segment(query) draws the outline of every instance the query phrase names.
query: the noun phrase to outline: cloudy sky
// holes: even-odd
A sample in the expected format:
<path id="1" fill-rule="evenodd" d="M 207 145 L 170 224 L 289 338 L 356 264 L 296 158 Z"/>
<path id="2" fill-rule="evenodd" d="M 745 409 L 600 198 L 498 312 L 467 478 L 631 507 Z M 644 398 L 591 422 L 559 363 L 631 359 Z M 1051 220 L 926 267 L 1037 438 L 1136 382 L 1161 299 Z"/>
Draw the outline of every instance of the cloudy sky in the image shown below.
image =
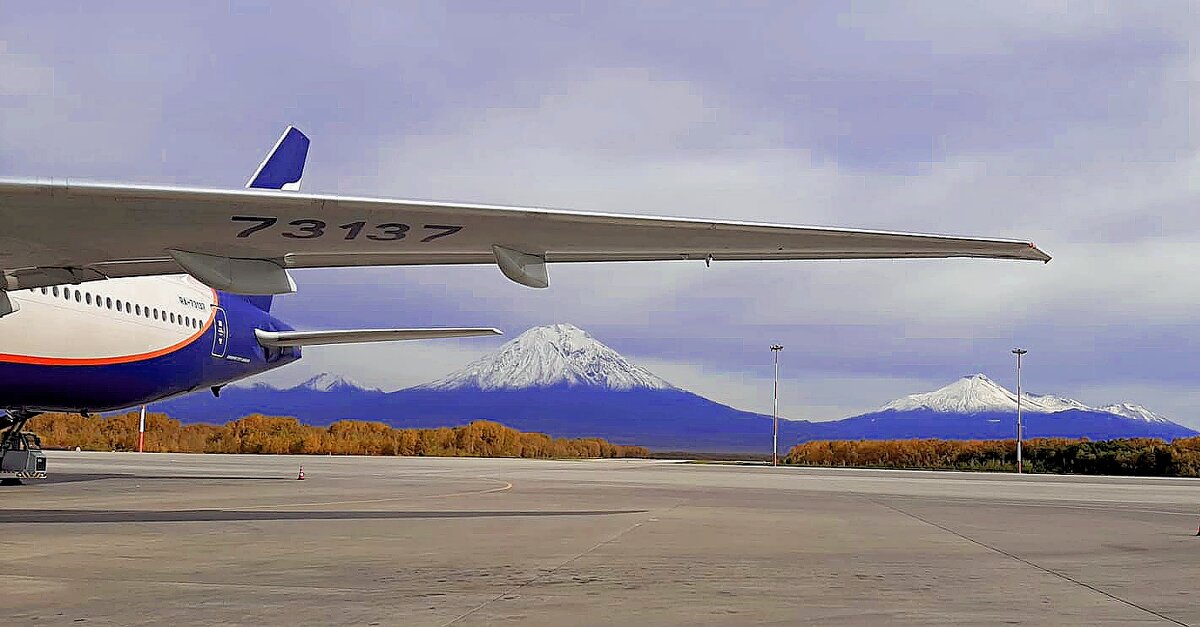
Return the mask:
<path id="1" fill-rule="evenodd" d="M 550 290 L 534 291 L 509 282 L 493 267 L 297 271 L 298 294 L 277 299 L 277 312 L 298 327 L 495 325 L 513 334 L 539 323 L 572 322 L 671 381 L 740 408 L 770 410 L 771 342 L 785 344 L 781 404 L 788 418 L 837 419 L 978 371 L 1013 387 L 1012 345 L 1028 347 L 1027 389 L 1076 397 L 1092 405 L 1128 399 L 1200 428 L 1200 240 L 1199 137 L 1191 130 L 1200 108 L 1200 10 L 1192 2 L 644 2 L 368 3 L 284 2 L 62 2 L 0 3 L 0 176 L 53 176 L 221 187 L 240 187 L 286 124 L 296 124 L 313 139 L 303 187 L 310 191 L 1013 237 L 1032 240 L 1056 257 L 1049 265 L 972 260 L 881 262 L 697 263 L 554 266 Z M 328 369 L 388 389 L 419 383 L 461 366 L 500 342 L 467 340 L 307 351 L 305 360 L 270 376 L 287 384 Z"/>

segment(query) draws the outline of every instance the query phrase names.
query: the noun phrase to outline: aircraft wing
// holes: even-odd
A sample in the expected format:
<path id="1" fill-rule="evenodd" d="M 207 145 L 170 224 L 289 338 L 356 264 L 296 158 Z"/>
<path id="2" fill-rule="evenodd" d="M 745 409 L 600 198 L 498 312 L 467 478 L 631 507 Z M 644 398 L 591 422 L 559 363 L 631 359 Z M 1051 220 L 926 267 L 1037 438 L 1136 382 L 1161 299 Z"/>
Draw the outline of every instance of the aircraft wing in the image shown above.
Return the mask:
<path id="1" fill-rule="evenodd" d="M 259 343 L 266 347 L 305 346 L 362 343 L 485 336 L 502 334 L 499 330 L 492 328 L 426 328 L 424 329 L 379 329 L 357 330 L 307 331 L 267 331 L 256 328 L 255 333 Z"/>
<path id="2" fill-rule="evenodd" d="M 283 293 L 295 290 L 286 269 L 324 267 L 462 264 L 497 264 L 508 278 L 538 288 L 548 284 L 545 263 L 680 260 L 790 260 L 966 257 L 1048 261 L 1051 257 L 1027 241 L 699 219 L 690 219 L 310 194 L 257 189 L 219 190 L 84 183 L 55 180 L 0 180 L 0 288 L 19 289 L 105 278 L 186 273 L 215 288 L 247 294 Z"/>

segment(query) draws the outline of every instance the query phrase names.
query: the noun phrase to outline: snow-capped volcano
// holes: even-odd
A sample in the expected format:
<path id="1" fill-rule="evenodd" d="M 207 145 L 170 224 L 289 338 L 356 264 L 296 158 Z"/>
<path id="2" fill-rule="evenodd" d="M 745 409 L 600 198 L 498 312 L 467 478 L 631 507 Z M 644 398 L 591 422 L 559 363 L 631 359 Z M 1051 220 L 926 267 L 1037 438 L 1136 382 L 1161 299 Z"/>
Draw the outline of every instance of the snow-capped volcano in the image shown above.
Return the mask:
<path id="1" fill-rule="evenodd" d="M 982 374 L 976 374 L 964 377 L 935 391 L 910 395 L 893 401 L 882 407 L 880 411 L 912 411 L 927 410 L 944 413 L 976 414 L 985 413 L 1015 413 L 1017 409 L 1017 395 Z M 1038 395 L 1022 393 L 1022 410 L 1031 413 L 1052 414 L 1072 410 L 1114 415 L 1147 422 L 1168 423 L 1172 421 L 1139 405 L 1124 403 L 1096 407 L 1092 407 L 1076 400 L 1054 395 Z"/>
<path id="2" fill-rule="evenodd" d="M 464 368 L 418 388 L 432 390 L 470 389 L 489 390 L 535 388 L 559 386 L 579 386 L 620 390 L 643 389 L 661 390 L 674 389 L 672 385 L 643 368 L 632 363 L 582 330 L 570 324 L 557 324 L 532 328 Z"/>
<path id="3" fill-rule="evenodd" d="M 914 394 L 892 401 L 880 409 L 884 411 L 910 411 L 923 409 L 951 413 L 982 413 L 986 412 L 1016 410 L 1016 395 L 981 374 L 971 376 L 964 377 L 944 387 L 932 392 Z"/>

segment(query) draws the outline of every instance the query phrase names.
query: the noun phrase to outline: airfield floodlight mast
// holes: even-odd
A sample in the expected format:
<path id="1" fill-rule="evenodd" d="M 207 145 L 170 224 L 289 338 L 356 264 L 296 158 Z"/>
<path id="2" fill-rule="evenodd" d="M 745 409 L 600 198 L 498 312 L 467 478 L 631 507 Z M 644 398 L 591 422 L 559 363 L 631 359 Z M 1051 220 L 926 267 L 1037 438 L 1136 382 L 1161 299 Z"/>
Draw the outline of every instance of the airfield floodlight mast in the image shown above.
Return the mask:
<path id="1" fill-rule="evenodd" d="M 779 354 L 784 346 L 776 344 L 771 346 L 771 350 L 774 355 L 775 374 L 774 379 L 773 408 L 773 447 L 772 466 L 778 466 L 778 391 L 779 369 Z"/>
<path id="2" fill-rule="evenodd" d="M 1021 379 L 1021 370 L 1022 356 L 1029 352 L 1021 348 L 1014 348 L 1011 352 L 1016 355 L 1017 359 L 1017 440 L 1016 444 L 1017 460 L 1017 470 L 1018 474 L 1022 474 L 1022 450 L 1023 434 L 1021 396 L 1022 398 Z"/>

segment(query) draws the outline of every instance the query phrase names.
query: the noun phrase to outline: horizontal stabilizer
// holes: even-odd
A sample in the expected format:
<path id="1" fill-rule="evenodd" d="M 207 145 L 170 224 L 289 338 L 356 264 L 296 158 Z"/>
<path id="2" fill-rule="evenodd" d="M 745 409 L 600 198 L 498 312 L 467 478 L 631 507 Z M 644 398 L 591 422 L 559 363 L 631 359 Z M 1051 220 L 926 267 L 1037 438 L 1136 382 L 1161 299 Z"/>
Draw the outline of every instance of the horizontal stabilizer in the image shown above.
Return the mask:
<path id="1" fill-rule="evenodd" d="M 499 330 L 492 328 L 428 328 L 422 329 L 333 330 L 329 331 L 273 331 L 255 330 L 259 344 L 265 347 L 274 347 L 326 345 L 394 341 L 501 335 Z"/>

